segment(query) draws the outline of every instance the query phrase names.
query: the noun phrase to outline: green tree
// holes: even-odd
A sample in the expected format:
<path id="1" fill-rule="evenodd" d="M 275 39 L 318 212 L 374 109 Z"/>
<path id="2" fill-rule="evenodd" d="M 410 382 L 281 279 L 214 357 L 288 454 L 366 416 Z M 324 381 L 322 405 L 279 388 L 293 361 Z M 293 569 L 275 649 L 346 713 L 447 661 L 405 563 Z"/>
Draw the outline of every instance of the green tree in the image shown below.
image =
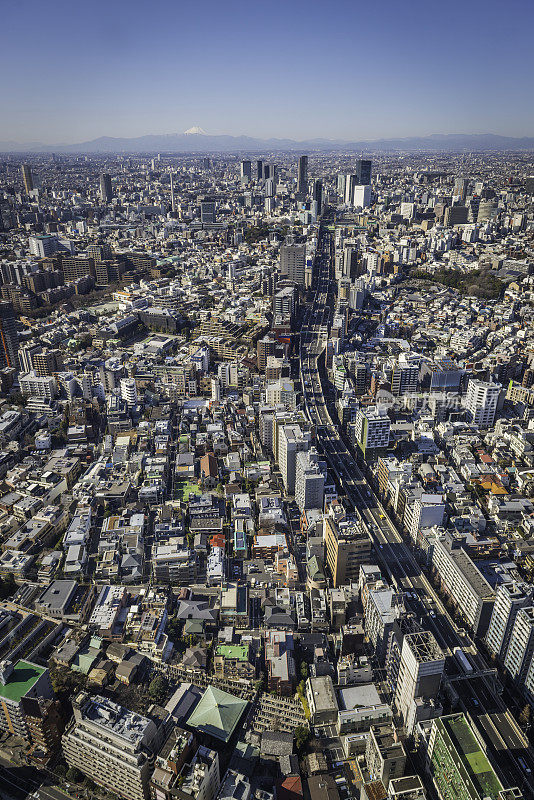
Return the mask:
<path id="1" fill-rule="evenodd" d="M 308 678 L 308 665 L 306 661 L 302 661 L 300 665 L 300 674 L 302 679 L 305 680 Z"/>
<path id="2" fill-rule="evenodd" d="M 299 755 L 301 755 L 309 739 L 310 735 L 310 731 L 308 727 L 304 726 L 300 726 L 295 729 L 294 733 L 296 750 Z"/>
<path id="3" fill-rule="evenodd" d="M 526 704 L 523 708 L 518 717 L 518 721 L 521 727 L 526 730 L 530 727 L 531 715 L 531 708 L 529 704 Z"/>
<path id="4" fill-rule="evenodd" d="M 0 600 L 3 600 L 13 595 L 17 589 L 17 585 L 13 573 L 9 572 L 6 576 L 0 579 Z"/>
<path id="5" fill-rule="evenodd" d="M 149 685 L 149 695 L 157 704 L 161 704 L 165 699 L 168 689 L 168 681 L 163 675 L 159 674 L 152 679 Z"/>

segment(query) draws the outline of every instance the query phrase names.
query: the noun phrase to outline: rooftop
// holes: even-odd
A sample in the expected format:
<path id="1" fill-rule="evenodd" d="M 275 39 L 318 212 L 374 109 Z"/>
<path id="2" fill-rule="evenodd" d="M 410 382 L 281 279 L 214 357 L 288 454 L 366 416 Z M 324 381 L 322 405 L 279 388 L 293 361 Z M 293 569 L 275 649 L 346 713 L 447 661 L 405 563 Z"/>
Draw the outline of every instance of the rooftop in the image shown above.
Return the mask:
<path id="1" fill-rule="evenodd" d="M 16 702 L 20 701 L 22 697 L 26 695 L 46 670 L 46 669 L 29 662 L 22 661 L 18 661 L 15 665 L 5 684 L 0 683 L 0 697 Z"/>
<path id="2" fill-rule="evenodd" d="M 502 786 L 487 758 L 481 749 L 474 735 L 472 730 L 463 714 L 457 714 L 437 719 L 434 721 L 450 741 L 461 761 L 461 765 L 478 793 L 478 797 L 490 798 L 497 800 Z"/>
<path id="3" fill-rule="evenodd" d="M 189 726 L 225 742 L 229 740 L 247 705 L 246 701 L 212 686 L 208 686 L 200 701 L 187 721 Z"/>

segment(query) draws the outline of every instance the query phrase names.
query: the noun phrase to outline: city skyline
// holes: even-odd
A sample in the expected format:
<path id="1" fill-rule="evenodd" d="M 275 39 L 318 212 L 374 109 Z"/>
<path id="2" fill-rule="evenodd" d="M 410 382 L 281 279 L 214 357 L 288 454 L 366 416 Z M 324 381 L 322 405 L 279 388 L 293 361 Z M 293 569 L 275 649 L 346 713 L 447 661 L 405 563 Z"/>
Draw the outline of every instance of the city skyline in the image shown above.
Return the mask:
<path id="1" fill-rule="evenodd" d="M 533 65 L 529 37 L 534 11 L 524 0 L 515 0 L 504 19 L 496 3 L 450 4 L 446 14 L 430 10 L 418 0 L 405 9 L 389 2 L 377 8 L 340 2 L 326 10 L 298 2 L 289 7 L 271 3 L 268 17 L 238 1 L 223 9 L 211 0 L 201 8 L 176 8 L 163 1 L 152 4 L 149 17 L 141 3 L 105 5 L 101 2 L 74 11 L 60 1 L 45 9 L 31 0 L 22 7 L 11 6 L 3 11 L 2 68 L 10 77 L 0 91 L 3 114 L 2 139 L 15 142 L 76 143 L 103 136 L 139 136 L 152 132 L 184 131 L 197 124 L 210 133 L 303 139 L 319 137 L 349 140 L 465 132 L 521 136 L 534 134 L 534 113 L 526 102 Z M 24 60 L 20 61 L 20 31 L 25 30 Z"/>

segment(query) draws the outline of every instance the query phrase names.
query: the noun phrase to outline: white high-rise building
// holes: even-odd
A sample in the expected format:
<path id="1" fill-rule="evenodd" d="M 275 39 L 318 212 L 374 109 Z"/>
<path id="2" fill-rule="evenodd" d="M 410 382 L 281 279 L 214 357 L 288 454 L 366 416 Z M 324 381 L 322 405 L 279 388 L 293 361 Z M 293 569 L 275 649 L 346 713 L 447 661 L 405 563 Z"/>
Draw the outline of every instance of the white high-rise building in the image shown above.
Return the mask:
<path id="1" fill-rule="evenodd" d="M 432 633 L 428 631 L 406 634 L 403 641 L 398 679 L 395 696 L 395 703 L 398 713 L 402 716 L 407 733 L 411 734 L 417 720 L 417 710 L 415 700 L 420 699 L 432 699 L 437 697 L 445 664 L 445 657 Z"/>
<path id="2" fill-rule="evenodd" d="M 212 378 L 211 382 L 212 402 L 220 402 L 221 389 L 220 384 L 218 378 Z"/>
<path id="3" fill-rule="evenodd" d="M 317 508 L 322 510 L 324 499 L 324 491 L 326 470 L 326 466 L 325 462 L 320 461 L 319 456 L 316 450 L 313 448 L 306 452 L 297 452 L 296 464 L 295 499 L 301 512 L 307 509 Z"/>
<path id="4" fill-rule="evenodd" d="M 504 660 L 504 666 L 510 677 L 520 685 L 524 682 L 531 665 L 534 648 L 534 607 L 527 607 L 519 610 L 516 617 L 511 633 L 508 647 Z"/>
<path id="5" fill-rule="evenodd" d="M 289 495 L 293 495 L 295 491 L 296 471 L 296 459 L 298 451 L 304 451 L 308 450 L 311 444 L 311 435 L 309 431 L 302 431 L 300 425 L 296 424 L 291 424 L 282 426 L 279 433 L 278 450 L 278 458 L 280 470 L 286 490 Z"/>
<path id="6" fill-rule="evenodd" d="M 471 422 L 475 425 L 481 428 L 491 427 L 494 422 L 501 389 L 501 385 L 476 379 L 470 379 L 468 385 L 465 405 Z"/>
<path id="7" fill-rule="evenodd" d="M 527 584 L 511 581 L 502 584 L 497 588 L 495 602 L 490 622 L 486 636 L 486 643 L 489 651 L 497 658 L 503 660 L 506 654 L 512 630 L 518 611 L 522 608 L 532 605 L 533 597 L 533 588 Z"/>
<path id="8" fill-rule="evenodd" d="M 41 377 L 36 375 L 34 371 L 19 375 L 19 385 L 21 393 L 28 396 L 49 399 L 54 399 L 58 393 L 58 386 L 55 378 L 48 376 Z"/>
<path id="9" fill-rule="evenodd" d="M 138 400 L 137 390 L 135 380 L 132 378 L 121 378 L 120 384 L 121 396 L 127 404 L 129 408 L 133 407 L 137 404 Z"/>
<path id="10" fill-rule="evenodd" d="M 368 185 L 357 185 L 354 187 L 353 202 L 354 207 L 368 208 L 371 204 L 371 187 Z"/>

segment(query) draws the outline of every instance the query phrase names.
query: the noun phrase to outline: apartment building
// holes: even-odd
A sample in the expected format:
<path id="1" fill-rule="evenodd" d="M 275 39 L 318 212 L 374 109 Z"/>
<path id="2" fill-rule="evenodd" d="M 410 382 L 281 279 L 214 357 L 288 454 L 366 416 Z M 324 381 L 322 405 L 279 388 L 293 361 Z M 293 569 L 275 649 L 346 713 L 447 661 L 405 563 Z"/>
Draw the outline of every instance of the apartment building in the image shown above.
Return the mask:
<path id="1" fill-rule="evenodd" d="M 149 796 L 149 781 L 152 770 L 152 748 L 158 730 L 154 722 L 99 695 L 90 696 L 84 692 L 80 692 L 73 701 L 74 718 L 63 736 L 63 753 L 68 764 L 77 769 L 105 788 L 112 787 L 115 793 L 126 800 L 146 800 Z"/>
<path id="2" fill-rule="evenodd" d="M 484 636 L 489 626 L 495 599 L 495 594 L 491 586 L 483 576 L 462 546 L 465 541 L 465 537 L 456 537 L 449 534 L 435 541 L 432 556 L 432 564 L 444 588 L 463 614 L 476 636 Z"/>

